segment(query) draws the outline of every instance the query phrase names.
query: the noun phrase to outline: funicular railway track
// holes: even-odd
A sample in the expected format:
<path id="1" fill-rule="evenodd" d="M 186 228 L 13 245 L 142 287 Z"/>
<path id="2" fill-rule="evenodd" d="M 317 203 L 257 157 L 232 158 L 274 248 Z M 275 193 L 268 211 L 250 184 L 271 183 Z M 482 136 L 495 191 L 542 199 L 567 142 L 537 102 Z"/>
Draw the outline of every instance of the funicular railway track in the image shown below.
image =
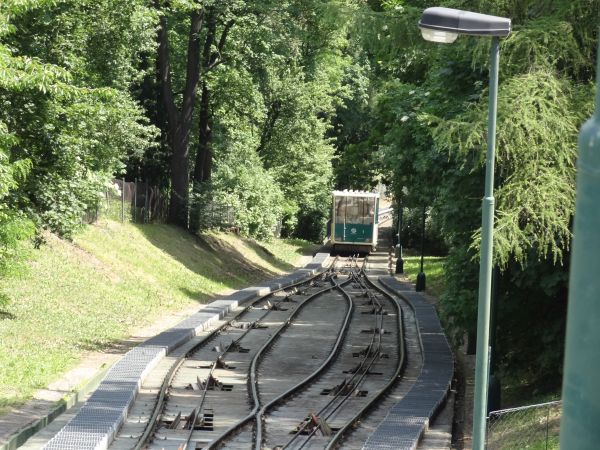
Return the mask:
<path id="1" fill-rule="evenodd" d="M 346 293 L 353 303 L 355 311 L 349 333 L 344 343 L 344 347 L 333 364 L 321 373 L 313 386 L 301 391 L 291 390 L 268 404 L 272 408 L 277 405 L 277 410 L 263 417 L 267 431 L 263 447 L 272 449 L 335 448 L 344 439 L 346 434 L 369 409 L 393 384 L 402 370 L 404 358 L 401 324 L 401 311 L 368 281 L 363 270 L 350 274 L 353 289 Z M 257 439 L 255 449 L 263 448 Z"/>
<path id="2" fill-rule="evenodd" d="M 232 450 L 348 449 L 374 448 L 373 442 L 388 438 L 381 434 L 388 419 L 387 411 L 402 410 L 402 419 L 394 412 L 394 419 L 406 424 L 415 418 L 404 406 L 420 404 L 415 395 L 422 395 L 425 403 L 440 402 L 444 395 L 438 388 L 421 390 L 428 382 L 423 375 L 427 343 L 421 339 L 424 331 L 428 338 L 439 338 L 417 319 L 417 308 L 390 289 L 387 283 L 367 278 L 366 262 L 352 257 L 346 261 L 337 260 L 320 276 L 259 299 L 233 317 L 224 320 L 218 332 L 213 331 L 184 352 L 168 373 L 160 378 L 162 385 L 157 400 L 138 399 L 110 449 L 228 449 Z M 406 445 L 391 444 L 384 448 L 414 448 L 430 416 L 418 417 L 419 426 L 400 437 Z"/>
<path id="3" fill-rule="evenodd" d="M 170 352 L 145 375 L 133 377 L 126 372 L 122 379 L 111 373 L 77 415 L 52 438 L 44 448 L 62 450 L 67 448 L 156 449 L 334 449 L 414 449 L 446 395 L 452 375 L 452 356 L 432 305 L 411 290 L 410 286 L 382 273 L 377 261 L 366 271 L 366 260 L 360 265 L 356 257 L 343 263 L 336 259 L 326 272 L 308 279 L 296 276 L 289 282 L 272 284 L 268 291 L 244 308 L 232 300 L 217 300 L 181 325 L 152 339 L 137 352 L 156 352 L 153 346 L 169 345 L 197 321 L 212 317 L 211 326 L 196 332 L 195 336 Z M 108 429 L 108 413 L 120 407 L 122 394 L 135 396 L 135 401 L 122 414 L 123 424 Z M 136 378 L 139 382 L 137 394 L 130 393 Z M 369 280 L 367 273 L 373 274 L 378 279 Z M 324 268 L 326 258 L 322 256 L 320 266 Z M 80 413 L 87 408 L 86 421 Z M 119 375 L 126 368 L 121 363 Z"/>
<path id="4" fill-rule="evenodd" d="M 233 320 L 223 325 L 219 332 L 186 352 L 167 374 L 148 424 L 132 446 L 131 439 L 118 438 L 111 448 L 211 449 L 312 448 L 334 448 L 367 410 L 385 393 L 398 377 L 404 360 L 401 326 L 401 311 L 397 303 L 369 281 L 357 258 L 351 258 L 344 262 L 336 260 L 326 272 L 306 285 L 297 286 L 256 302 Z"/>
<path id="5" fill-rule="evenodd" d="M 148 424 L 135 445 L 131 445 L 131 439 L 118 438 L 110 448 L 175 448 L 179 449 L 202 448 L 218 435 L 219 423 L 235 420 L 237 415 L 243 414 L 247 404 L 247 398 L 244 387 L 249 366 L 257 354 L 257 349 L 283 331 L 298 312 L 315 298 L 333 288 L 333 284 L 327 282 L 336 266 L 337 258 L 326 272 L 316 277 L 257 300 L 238 315 L 226 321 L 216 330 L 182 355 L 165 376 Z M 229 394 L 231 404 L 227 405 L 228 416 L 224 422 L 219 416 L 215 427 L 215 405 L 222 406 L 224 394 Z"/>

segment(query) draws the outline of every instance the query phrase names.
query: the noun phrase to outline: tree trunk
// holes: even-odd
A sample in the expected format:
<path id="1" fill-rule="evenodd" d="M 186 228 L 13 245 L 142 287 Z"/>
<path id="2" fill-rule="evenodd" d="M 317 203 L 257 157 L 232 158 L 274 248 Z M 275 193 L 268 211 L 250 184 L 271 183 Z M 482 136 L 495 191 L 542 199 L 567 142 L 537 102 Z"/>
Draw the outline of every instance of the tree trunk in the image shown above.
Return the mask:
<path id="1" fill-rule="evenodd" d="M 211 178 L 213 162 L 213 154 L 211 149 L 212 129 L 212 116 L 210 110 L 210 91 L 205 80 L 203 83 L 199 120 L 198 148 L 195 163 L 193 180 L 195 184 L 209 181 Z M 235 20 L 230 20 L 225 24 L 217 42 L 217 24 L 218 14 L 215 8 L 210 8 L 207 12 L 206 26 L 207 32 L 202 55 L 202 73 L 204 76 L 219 64 L 223 62 L 222 53 L 229 33 L 231 29 L 235 24 Z M 216 51 L 213 50 L 213 46 L 216 46 Z"/>
<path id="2" fill-rule="evenodd" d="M 271 102 L 271 103 L 267 112 L 267 116 L 264 123 L 259 145 L 257 149 L 257 153 L 262 157 L 265 156 L 265 150 L 266 146 L 271 138 L 275 127 L 275 124 L 281 112 L 282 102 L 279 100 L 275 100 Z"/>
<path id="3" fill-rule="evenodd" d="M 171 192 L 169 212 L 169 222 L 188 228 L 189 176 L 189 148 L 188 148 L 196 90 L 200 75 L 200 48 L 199 37 L 203 23 L 204 11 L 196 11 L 191 13 L 191 22 L 188 39 L 186 78 L 181 111 L 175 106 L 170 70 L 170 60 L 166 18 L 163 14 L 160 19 L 159 35 L 158 64 L 159 74 L 162 87 L 162 96 L 168 122 L 168 138 L 172 152 L 171 163 Z"/>
<path id="4" fill-rule="evenodd" d="M 199 183 L 207 181 L 211 179 L 212 161 L 211 143 L 212 131 L 212 123 L 210 113 L 210 92 L 206 84 L 207 83 L 203 83 L 202 93 L 199 117 L 199 133 L 198 148 L 196 156 L 194 175 L 194 183 Z"/>

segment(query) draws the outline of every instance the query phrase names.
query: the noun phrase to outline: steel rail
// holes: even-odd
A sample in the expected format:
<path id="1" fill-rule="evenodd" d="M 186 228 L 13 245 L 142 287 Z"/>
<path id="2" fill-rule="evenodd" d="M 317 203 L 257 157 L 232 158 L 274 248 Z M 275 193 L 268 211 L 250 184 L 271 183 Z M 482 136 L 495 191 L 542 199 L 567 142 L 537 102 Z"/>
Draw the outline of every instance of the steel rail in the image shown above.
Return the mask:
<path id="1" fill-rule="evenodd" d="M 383 319 L 384 315 L 381 303 L 374 297 L 369 297 L 377 303 L 379 307 L 375 319 L 375 326 L 372 334 L 370 343 L 367 347 L 368 351 L 363 358 L 350 379 L 344 379 L 342 386 L 338 393 L 316 413 L 316 417 L 321 417 L 335 402 L 340 401 L 334 408 L 326 413 L 325 420 L 332 416 L 339 408 L 343 406 L 348 399 L 353 394 L 354 390 L 341 394 L 346 386 L 351 386 L 358 387 L 363 381 L 372 366 L 379 357 L 381 352 L 382 338 L 381 330 L 383 329 Z M 300 433 L 309 426 L 310 422 L 305 422 L 301 427 L 287 443 L 282 446 L 282 450 L 287 448 L 302 434 Z M 322 424 L 316 424 L 309 434 L 304 437 L 304 442 L 297 448 L 302 449 L 316 433 L 320 428 Z M 358 276 L 354 275 L 352 280 L 357 282 L 362 288 L 366 288 Z M 374 346 L 376 335 L 378 341 L 377 346 Z M 361 270 L 359 273 L 365 274 Z"/>
<path id="2" fill-rule="evenodd" d="M 342 427 L 337 431 L 328 444 L 325 450 L 332 450 L 334 446 L 338 443 L 351 426 L 365 414 L 370 409 L 398 382 L 401 374 L 406 364 L 406 342 L 404 336 L 404 316 L 402 312 L 402 308 L 397 299 L 382 288 L 376 285 L 366 277 L 367 282 L 391 301 L 397 311 L 398 335 L 398 348 L 400 352 L 396 369 L 394 374 L 384 388 L 369 402 L 365 405 Z"/>
<path id="3" fill-rule="evenodd" d="M 152 433 L 155 429 L 164 404 L 168 389 L 181 366 L 191 355 L 197 351 L 224 329 L 241 316 L 249 311 L 255 305 L 271 297 L 276 293 L 309 283 L 318 278 L 326 276 L 332 272 L 336 265 L 338 258 L 337 256 L 332 262 L 325 272 L 320 273 L 309 278 L 271 292 L 267 295 L 258 298 L 252 302 L 228 320 L 217 327 L 183 355 L 178 357 L 167 373 L 163 382 L 150 419 L 143 433 L 132 450 L 141 450 L 147 443 Z"/>
<path id="4" fill-rule="evenodd" d="M 274 341 L 291 322 L 294 317 L 310 302 L 319 296 L 334 289 L 338 288 L 338 284 L 334 283 L 330 287 L 321 290 L 311 295 L 301 303 L 297 307 L 288 318 L 285 323 L 280 326 L 258 351 L 253 358 L 251 364 L 249 371 L 249 380 L 248 378 L 249 389 L 252 393 L 253 409 L 248 415 L 230 427 L 222 433 L 206 447 L 206 450 L 215 449 L 229 436 L 237 431 L 255 418 L 260 406 L 260 399 L 258 393 L 258 381 L 256 371 L 257 364 L 265 350 L 271 346 Z"/>
<path id="5" fill-rule="evenodd" d="M 230 350 L 235 345 L 239 344 L 246 335 L 260 323 L 263 319 L 269 315 L 272 310 L 268 309 L 252 323 L 256 326 L 250 326 L 239 336 L 234 340 L 231 341 L 217 356 L 211 366 L 201 398 L 200 403 L 192 412 L 188 417 L 192 417 L 193 422 L 189 428 L 189 432 L 184 443 L 178 447 L 178 450 L 186 450 L 194 431 L 194 424 L 202 411 L 206 396 L 209 389 L 211 377 L 219 362 Z"/>
<path id="6" fill-rule="evenodd" d="M 307 377 L 263 406 L 259 412 L 255 415 L 256 424 L 255 441 L 255 450 L 260 450 L 262 445 L 263 423 L 264 415 L 274 406 L 283 400 L 283 399 L 292 395 L 322 373 L 328 367 L 339 352 L 341 345 L 345 338 L 354 308 L 352 300 L 345 290 L 340 287 L 349 283 L 353 280 L 351 279 L 341 284 L 337 284 L 336 288 L 341 291 L 348 303 L 348 309 L 343 323 L 338 334 L 336 341 L 325 361 Z"/>

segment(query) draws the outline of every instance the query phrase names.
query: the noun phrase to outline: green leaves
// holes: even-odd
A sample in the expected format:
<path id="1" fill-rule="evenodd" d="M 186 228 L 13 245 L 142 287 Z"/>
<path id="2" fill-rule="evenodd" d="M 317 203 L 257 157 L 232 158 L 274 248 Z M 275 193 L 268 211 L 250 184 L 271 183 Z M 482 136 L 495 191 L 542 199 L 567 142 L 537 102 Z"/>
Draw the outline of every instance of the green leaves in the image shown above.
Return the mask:
<path id="1" fill-rule="evenodd" d="M 569 82 L 544 68 L 511 78 L 501 85 L 498 102 L 497 175 L 501 181 L 496 193 L 497 205 L 494 257 L 497 264 L 504 268 L 513 259 L 524 264 L 531 249 L 544 259 L 548 254 L 556 261 L 561 261 L 565 250 L 569 247 L 570 237 L 569 224 L 574 206 L 575 185 L 574 181 L 577 131 L 580 120 L 574 106 L 571 102 L 573 91 Z M 473 173 L 479 173 L 483 170 L 487 135 L 485 131 L 487 100 L 484 96 L 477 105 L 452 119 L 440 123 L 433 133 L 434 141 L 440 150 L 448 153 L 453 160 Z M 480 236 L 478 230 L 473 236 L 472 249 L 478 248 Z"/>
<path id="2" fill-rule="evenodd" d="M 591 115 L 598 34 L 597 22 L 598 0 L 503 0 L 449 1 L 439 5 L 475 11 L 482 11 L 513 18 L 513 31 L 509 37 L 501 40 L 496 159 L 494 261 L 500 272 L 500 290 L 507 320 L 530 324 L 533 317 L 545 317 L 531 333 L 552 343 L 560 342 L 566 295 L 566 279 L 575 191 L 575 167 L 578 128 Z M 382 155 L 383 176 L 405 206 L 432 205 L 432 217 L 450 249 L 447 265 L 447 292 L 440 305 L 446 320 L 454 326 L 459 338 L 475 324 L 477 272 L 479 254 L 481 202 L 487 141 L 489 39 L 461 36 L 454 44 L 445 46 L 426 43 L 418 34 L 417 17 L 426 5 L 418 0 L 401 2 L 371 2 L 373 14 L 356 21 L 370 24 L 360 35 L 361 50 L 371 65 L 370 82 L 374 101 L 368 115 L 371 132 L 359 142 L 365 147 L 377 148 Z M 507 326 L 505 361 L 519 365 L 528 376 L 533 376 L 514 353 L 513 348 L 536 349 L 527 354 L 548 368 L 559 363 L 560 357 L 548 355 L 515 327 Z M 403 10 L 393 17 L 380 14 L 399 4 Z M 389 41 L 389 36 L 403 36 Z"/>
<path id="3" fill-rule="evenodd" d="M 5 33 L 0 34 L 0 113 L 0 149 L 11 164 L 1 161 L 0 178 L 0 212 L 8 208 L 25 211 L 41 225 L 68 237 L 80 226 L 83 211 L 96 205 L 106 182 L 123 169 L 125 159 L 139 154 L 152 145 L 157 131 L 150 126 L 141 109 L 132 99 L 128 90 L 139 73 L 138 64 L 139 52 L 153 50 L 154 16 L 143 1 L 50 1 L 4 1 L 0 7 L 0 28 L 4 25 Z M 10 231 L 10 235 L 21 238 L 30 235 L 24 213 L 14 214 L 5 213 L 1 226 Z M 14 223 L 19 223 L 24 233 L 15 233 Z"/>

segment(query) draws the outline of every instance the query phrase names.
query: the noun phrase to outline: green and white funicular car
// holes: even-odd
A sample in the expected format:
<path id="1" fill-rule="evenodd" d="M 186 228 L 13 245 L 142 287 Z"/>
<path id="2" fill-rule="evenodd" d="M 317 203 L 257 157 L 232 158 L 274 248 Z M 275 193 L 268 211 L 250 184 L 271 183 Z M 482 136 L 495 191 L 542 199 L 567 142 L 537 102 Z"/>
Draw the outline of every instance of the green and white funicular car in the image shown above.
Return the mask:
<path id="1" fill-rule="evenodd" d="M 378 227 L 379 193 L 360 191 L 345 190 L 333 192 L 333 207 L 331 229 L 331 243 L 334 251 L 344 251 L 364 253 L 368 253 L 376 248 L 377 243 Z"/>

